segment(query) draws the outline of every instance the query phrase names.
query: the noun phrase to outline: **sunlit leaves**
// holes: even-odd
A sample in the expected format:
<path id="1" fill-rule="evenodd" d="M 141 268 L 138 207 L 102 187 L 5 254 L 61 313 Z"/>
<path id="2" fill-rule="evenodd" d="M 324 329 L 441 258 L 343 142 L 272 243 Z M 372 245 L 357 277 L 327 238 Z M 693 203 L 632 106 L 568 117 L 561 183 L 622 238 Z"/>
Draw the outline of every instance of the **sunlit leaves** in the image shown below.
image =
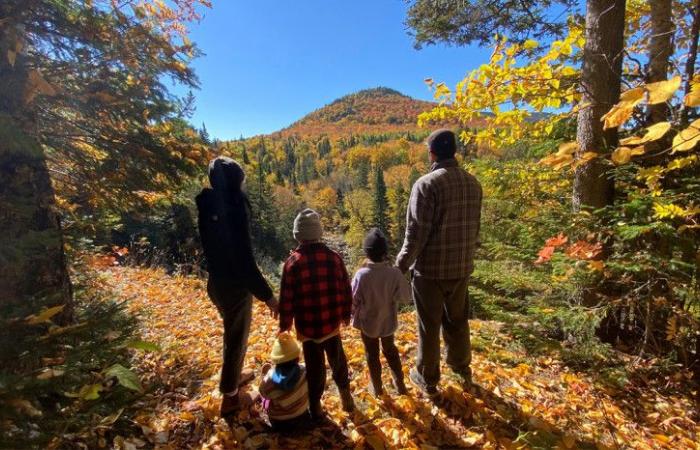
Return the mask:
<path id="1" fill-rule="evenodd" d="M 641 103 L 644 99 L 645 91 L 642 87 L 637 87 L 622 93 L 620 102 L 613 106 L 614 107 L 600 118 L 604 123 L 604 129 L 618 127 L 626 122 L 630 118 L 635 107 Z"/>
<path id="2" fill-rule="evenodd" d="M 672 152 L 683 152 L 692 150 L 700 141 L 700 118 L 690 123 L 689 127 L 681 131 L 674 137 L 672 145 Z"/>
<path id="3" fill-rule="evenodd" d="M 474 70 L 451 91 L 438 84 L 435 90 L 436 99 L 442 101 L 440 106 L 419 116 L 419 125 L 457 119 L 464 125 L 476 122 L 483 124 L 479 129 L 466 131 L 464 138 L 494 151 L 524 139 L 543 137 L 552 132 L 553 125 L 568 115 L 560 109 L 574 104 L 581 97 L 576 88 L 576 76 L 579 72 L 570 60 L 579 50 L 582 43 L 582 30 L 573 25 L 564 39 L 552 42 L 544 55 L 523 62 L 522 57 L 540 46 L 535 40 L 528 40 L 521 44 L 511 44 L 504 39 L 497 39 L 489 62 Z M 533 112 L 549 111 L 548 115 L 534 117 Z"/>
<path id="4" fill-rule="evenodd" d="M 648 93 L 648 104 L 652 105 L 666 102 L 674 95 L 681 85 L 681 76 L 676 76 L 668 80 L 646 84 L 646 90 Z"/>
<path id="5" fill-rule="evenodd" d="M 684 101 L 684 105 L 688 107 L 695 107 L 700 106 L 700 81 L 695 76 L 691 85 L 691 89 L 689 93 L 685 96 Z"/>
<path id="6" fill-rule="evenodd" d="M 669 80 L 651 83 L 625 91 L 621 96 L 621 100 L 609 111 L 600 119 L 604 122 L 604 129 L 620 127 L 628 121 L 632 115 L 634 108 L 646 100 L 647 104 L 652 105 L 666 102 L 670 100 L 681 85 L 681 79 L 679 75 Z"/>
<path id="7" fill-rule="evenodd" d="M 643 146 L 633 148 L 631 147 L 620 147 L 614 150 L 611 156 L 612 162 L 617 165 L 621 165 L 625 164 L 629 162 L 633 156 L 638 155 L 642 155 L 645 151 Z"/>
<path id="8" fill-rule="evenodd" d="M 660 139 L 670 130 L 672 126 L 670 122 L 659 122 L 646 128 L 646 134 L 642 137 L 629 137 L 620 141 L 620 144 L 626 146 L 634 146 L 639 145 L 650 142 Z"/>
<path id="9" fill-rule="evenodd" d="M 654 210 L 654 216 L 659 219 L 668 219 L 681 218 L 685 217 L 687 213 L 685 209 L 677 205 L 673 204 L 666 204 L 656 203 L 653 208 Z"/>
<path id="10" fill-rule="evenodd" d="M 570 142 L 568 143 L 564 143 L 559 146 L 558 152 L 550 155 L 540 160 L 540 164 L 552 167 L 557 170 L 572 163 L 574 159 L 573 155 L 578 148 L 578 144 L 575 142 Z"/>

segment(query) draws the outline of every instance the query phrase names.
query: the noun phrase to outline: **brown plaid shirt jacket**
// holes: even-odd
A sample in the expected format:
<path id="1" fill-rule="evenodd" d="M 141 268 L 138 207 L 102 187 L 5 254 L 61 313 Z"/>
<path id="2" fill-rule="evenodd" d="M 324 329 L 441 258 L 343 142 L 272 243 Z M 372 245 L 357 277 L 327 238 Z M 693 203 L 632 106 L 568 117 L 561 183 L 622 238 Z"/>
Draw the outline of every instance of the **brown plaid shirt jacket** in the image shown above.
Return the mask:
<path id="1" fill-rule="evenodd" d="M 460 279 L 468 276 L 472 273 L 474 255 L 478 242 L 481 215 L 482 189 L 476 178 L 461 168 L 455 159 L 449 159 L 432 164 L 431 172 L 418 179 L 412 188 L 407 213 L 407 223 L 404 243 L 395 263 L 403 271 L 413 269 L 417 275 L 430 279 Z"/>

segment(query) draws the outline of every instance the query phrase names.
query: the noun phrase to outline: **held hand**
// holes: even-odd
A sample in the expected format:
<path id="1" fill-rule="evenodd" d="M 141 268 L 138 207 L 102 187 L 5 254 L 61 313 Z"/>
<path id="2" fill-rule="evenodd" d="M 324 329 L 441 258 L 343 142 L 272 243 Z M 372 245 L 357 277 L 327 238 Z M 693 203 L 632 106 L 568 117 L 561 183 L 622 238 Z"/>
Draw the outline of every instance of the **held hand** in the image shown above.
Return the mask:
<path id="1" fill-rule="evenodd" d="M 266 303 L 270 311 L 270 313 L 273 319 L 277 319 L 279 315 L 279 303 L 275 296 L 273 295 Z"/>

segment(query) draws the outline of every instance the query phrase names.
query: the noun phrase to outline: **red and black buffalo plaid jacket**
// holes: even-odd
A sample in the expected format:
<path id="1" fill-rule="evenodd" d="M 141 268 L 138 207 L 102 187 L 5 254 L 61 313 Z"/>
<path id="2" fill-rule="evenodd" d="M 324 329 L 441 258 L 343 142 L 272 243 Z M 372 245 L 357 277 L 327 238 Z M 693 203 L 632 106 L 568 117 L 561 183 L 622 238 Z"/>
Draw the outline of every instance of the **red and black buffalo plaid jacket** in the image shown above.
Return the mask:
<path id="1" fill-rule="evenodd" d="M 337 329 L 341 323 L 350 321 L 352 298 L 350 281 L 341 257 L 322 243 L 300 245 L 288 258 L 284 266 L 281 283 L 280 300 L 280 329 L 285 331 L 290 329 L 294 320 L 297 332 L 306 338 L 317 339 L 324 337 Z"/>

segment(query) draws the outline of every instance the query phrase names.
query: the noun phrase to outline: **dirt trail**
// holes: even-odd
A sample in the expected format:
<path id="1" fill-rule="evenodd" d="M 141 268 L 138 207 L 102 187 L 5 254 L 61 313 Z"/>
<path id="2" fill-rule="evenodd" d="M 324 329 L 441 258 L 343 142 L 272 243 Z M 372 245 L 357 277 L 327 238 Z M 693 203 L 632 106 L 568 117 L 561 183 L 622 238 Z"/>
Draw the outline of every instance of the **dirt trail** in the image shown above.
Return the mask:
<path id="1" fill-rule="evenodd" d="M 387 367 L 383 372 L 388 394 L 381 398 L 373 398 L 367 390 L 369 380 L 359 334 L 354 329 L 344 329 L 342 335 L 352 373 L 351 386 L 359 409 L 351 415 L 342 412 L 334 385 L 330 381 L 323 401 L 333 425 L 289 436 L 280 436 L 269 432 L 255 416 L 256 410 L 239 414 L 231 427 L 218 418 L 219 395 L 217 391 L 222 331 L 218 315 L 206 296 L 203 281 L 194 278 L 172 277 L 159 270 L 116 267 L 100 272 L 106 285 L 140 317 L 143 339 L 158 343 L 163 351 L 135 355 L 142 381 L 153 388 L 136 407 L 135 419 L 143 435 L 123 437 L 125 443 L 147 441 L 159 448 L 372 448 L 514 448 L 538 446 L 545 448 L 700 448 L 696 442 L 700 432 L 696 411 L 689 399 L 664 395 L 652 389 L 643 391 L 631 386 L 624 392 L 610 392 L 595 386 L 589 378 L 571 371 L 559 361 L 550 357 L 532 358 L 511 350 L 512 338 L 499 330 L 499 323 L 472 321 L 472 338 L 475 348 L 473 367 L 476 387 L 471 393 L 462 391 L 445 368 L 442 386 L 446 399 L 440 406 L 412 396 L 398 396 L 391 388 Z M 256 302 L 246 365 L 257 371 L 267 359 L 277 326 L 260 302 Z M 417 339 L 413 313 L 402 313 L 396 340 L 407 372 L 413 361 Z"/>

